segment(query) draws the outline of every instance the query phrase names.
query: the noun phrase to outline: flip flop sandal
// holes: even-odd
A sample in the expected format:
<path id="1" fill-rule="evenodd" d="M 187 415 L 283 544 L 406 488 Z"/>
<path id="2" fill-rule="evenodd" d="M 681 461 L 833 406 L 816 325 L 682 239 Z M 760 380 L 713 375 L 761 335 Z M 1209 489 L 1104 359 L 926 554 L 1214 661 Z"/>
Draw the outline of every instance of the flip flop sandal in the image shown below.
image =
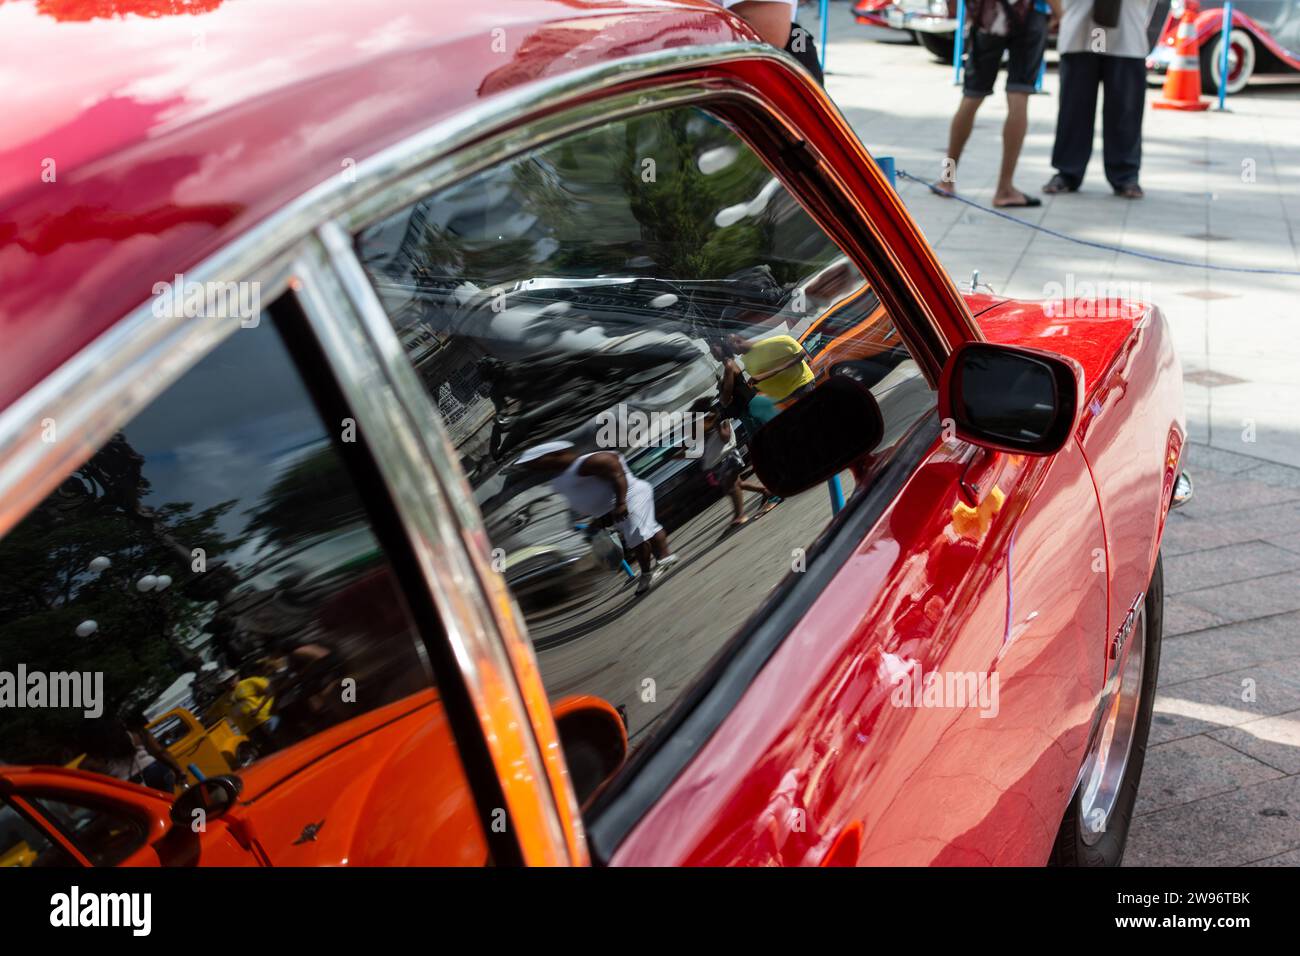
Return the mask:
<path id="1" fill-rule="evenodd" d="M 1001 209 L 1030 208 L 1041 207 L 1042 201 L 1035 197 L 1030 197 L 1026 196 L 1024 202 L 1017 202 L 1001 204 L 994 202 L 994 208 Z"/>

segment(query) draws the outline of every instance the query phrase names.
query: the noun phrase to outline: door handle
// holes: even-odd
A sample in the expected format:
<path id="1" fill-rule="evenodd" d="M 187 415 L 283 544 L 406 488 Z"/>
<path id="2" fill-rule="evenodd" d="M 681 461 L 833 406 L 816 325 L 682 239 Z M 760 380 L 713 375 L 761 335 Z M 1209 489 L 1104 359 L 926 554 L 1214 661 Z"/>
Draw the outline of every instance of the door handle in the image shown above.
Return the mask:
<path id="1" fill-rule="evenodd" d="M 975 445 L 975 453 L 969 460 L 963 472 L 960 482 L 960 492 L 965 503 L 972 507 L 979 506 L 996 485 L 1006 463 L 1007 457 L 1005 453 Z"/>

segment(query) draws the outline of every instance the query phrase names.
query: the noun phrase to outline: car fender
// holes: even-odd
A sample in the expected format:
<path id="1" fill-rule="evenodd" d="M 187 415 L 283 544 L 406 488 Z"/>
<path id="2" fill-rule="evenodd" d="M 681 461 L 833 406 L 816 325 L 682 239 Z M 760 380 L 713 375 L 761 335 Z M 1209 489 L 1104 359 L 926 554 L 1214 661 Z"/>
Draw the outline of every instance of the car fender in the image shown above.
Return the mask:
<path id="1" fill-rule="evenodd" d="M 1250 17 L 1234 9 L 1232 16 L 1232 30 L 1245 30 L 1252 38 L 1280 61 L 1293 69 L 1300 70 L 1300 57 L 1280 45 L 1271 35 L 1268 30 Z M 1223 8 L 1203 10 L 1195 21 L 1195 33 L 1198 51 L 1206 44 L 1212 44 L 1221 33 L 1223 28 Z M 1168 37 L 1173 38 L 1178 27 L 1175 21 L 1167 32 Z M 1161 36 L 1160 46 L 1166 45 L 1165 37 Z"/>
<path id="2" fill-rule="evenodd" d="M 1110 593 L 1109 633 L 1118 628 L 1136 598 L 1145 592 L 1155 566 L 1177 474 L 1182 464 L 1187 434 L 1183 398 L 1182 371 L 1163 312 L 1153 306 L 1145 306 L 1132 331 L 1090 392 L 1076 433 L 1096 485 L 1106 535 Z"/>

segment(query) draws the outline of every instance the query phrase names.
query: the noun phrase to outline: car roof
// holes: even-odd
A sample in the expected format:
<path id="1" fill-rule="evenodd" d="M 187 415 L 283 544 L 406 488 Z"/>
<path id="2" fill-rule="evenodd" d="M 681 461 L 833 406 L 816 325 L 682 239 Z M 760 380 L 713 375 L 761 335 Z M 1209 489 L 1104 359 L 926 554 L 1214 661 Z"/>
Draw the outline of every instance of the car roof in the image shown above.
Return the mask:
<path id="1" fill-rule="evenodd" d="M 155 284 L 197 264 L 295 197 L 391 143 L 506 90 L 596 63 L 655 50 L 748 38 L 742 24 L 705 0 L 373 0 L 364 3 L 270 0 L 0 0 L 0 35 L 21 55 L 0 63 L 0 86 L 12 92 L 0 117 L 0 388 L 2 410 L 119 319 L 148 300 Z"/>

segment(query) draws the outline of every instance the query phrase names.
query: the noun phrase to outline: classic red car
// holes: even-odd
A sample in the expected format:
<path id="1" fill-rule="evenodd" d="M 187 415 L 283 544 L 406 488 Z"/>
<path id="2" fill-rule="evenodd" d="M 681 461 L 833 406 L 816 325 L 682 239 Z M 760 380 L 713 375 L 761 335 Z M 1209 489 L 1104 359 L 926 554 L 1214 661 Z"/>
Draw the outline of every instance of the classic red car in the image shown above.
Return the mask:
<path id="1" fill-rule="evenodd" d="M 1161 536 L 1169 509 L 1186 497 L 1181 375 L 1164 317 L 1148 302 L 1023 302 L 959 293 L 848 123 L 806 73 L 724 9 L 705 2 L 432 2 L 11 2 L 0 3 L 0 33 L 46 72 L 0 117 L 0 650 L 9 694 L 43 694 L 0 718 L 0 849 L 17 862 L 653 864 L 1115 864 L 1123 854 L 1150 724 L 1162 633 Z M 777 504 L 703 496 L 661 536 L 650 484 L 614 467 L 660 442 L 694 440 L 698 411 L 718 401 L 723 341 L 750 380 L 725 399 L 754 422 L 764 387 L 790 396 L 750 437 L 749 458 Z M 224 702 L 248 729 L 252 761 L 180 794 L 143 715 Z M 577 530 L 614 525 L 646 566 L 577 560 L 561 594 L 520 607 L 501 576 L 555 536 L 561 501 Z M 59 808 L 76 791 L 92 809 L 132 804 L 152 830 L 123 857 L 120 826 Z M 828 363 L 850 358 L 853 374 L 804 378 L 799 343 L 826 336 Z M 213 845 L 194 852 L 193 819 L 204 819 Z M 87 853 L 86 828 L 113 852 Z"/>
<path id="2" fill-rule="evenodd" d="M 1227 93 L 1239 93 L 1255 75 L 1263 73 L 1286 73 L 1300 69 L 1300 3 L 1295 0 L 1237 0 L 1233 3 L 1232 28 L 1229 35 Z M 1163 1 L 1157 4 L 1154 21 L 1160 23 L 1160 32 L 1147 61 L 1148 70 L 1157 75 L 1163 75 L 1175 57 L 1177 28 L 1186 8 L 1190 7 L 1194 15 L 1194 34 L 1199 55 L 1202 90 L 1207 95 L 1218 94 L 1223 52 L 1224 4 L 1211 2 L 1185 4 L 1183 0 Z"/>

